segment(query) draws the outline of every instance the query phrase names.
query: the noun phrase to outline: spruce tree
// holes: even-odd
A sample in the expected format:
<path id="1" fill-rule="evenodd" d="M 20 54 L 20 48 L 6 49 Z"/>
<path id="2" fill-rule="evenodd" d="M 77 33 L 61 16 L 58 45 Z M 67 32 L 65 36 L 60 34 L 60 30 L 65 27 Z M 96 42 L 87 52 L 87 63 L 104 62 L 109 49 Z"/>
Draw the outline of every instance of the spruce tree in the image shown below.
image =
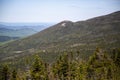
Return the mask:
<path id="1" fill-rule="evenodd" d="M 2 71 L 1 72 L 2 80 L 9 80 L 9 69 L 8 65 L 3 65 Z"/>
<path id="2" fill-rule="evenodd" d="M 35 56 L 35 60 L 32 66 L 31 71 L 31 78 L 34 80 L 46 80 L 46 78 L 47 74 L 45 73 L 47 73 L 45 67 L 44 63 L 42 61 L 39 57 L 40 56 Z"/>
<path id="3" fill-rule="evenodd" d="M 11 80 L 17 80 L 17 71 L 15 69 L 12 71 Z"/>
<path id="4" fill-rule="evenodd" d="M 59 77 L 60 80 L 67 80 L 68 78 L 69 68 L 68 59 L 68 55 L 66 54 L 62 55 L 64 56 L 60 56 L 56 63 L 53 65 L 53 72 L 55 76 L 55 77 Z"/>

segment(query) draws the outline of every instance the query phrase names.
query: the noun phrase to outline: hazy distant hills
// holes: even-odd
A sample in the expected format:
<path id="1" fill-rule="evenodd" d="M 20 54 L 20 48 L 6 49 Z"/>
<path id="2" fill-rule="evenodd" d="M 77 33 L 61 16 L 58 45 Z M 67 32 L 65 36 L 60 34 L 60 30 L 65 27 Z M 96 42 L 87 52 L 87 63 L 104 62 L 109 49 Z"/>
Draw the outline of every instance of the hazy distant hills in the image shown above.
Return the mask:
<path id="1" fill-rule="evenodd" d="M 18 22 L 14 23 L 10 23 L 4 22 L 0 22 L 0 27 L 7 28 L 8 29 L 12 29 L 16 30 L 21 29 L 28 28 L 32 29 L 36 31 L 40 31 L 54 24 L 56 23 L 46 23 L 48 22 L 44 23 L 46 22 L 42 23 L 43 22 L 39 23 L 16 23 Z"/>
<path id="2" fill-rule="evenodd" d="M 0 28 L 0 36 L 4 36 L 15 37 L 25 37 L 33 34 L 37 32 L 37 31 L 34 30 L 29 28 L 25 28 L 16 30 L 3 28 Z"/>
<path id="3" fill-rule="evenodd" d="M 53 24 L 51 23 L 38 23 L 40 24 L 36 23 L 6 23 L 0 22 L 0 43 L 2 41 L 3 43 L 3 40 L 8 41 L 12 39 L 16 39 L 26 37 L 34 34 L 37 33 L 37 32 L 42 30 L 46 28 L 51 25 Z"/>
<path id="4" fill-rule="evenodd" d="M 0 27 L 0 42 L 5 42 L 10 40 L 14 40 L 25 37 L 29 36 L 36 33 L 38 32 L 34 30 L 29 28 L 17 29 L 18 30 L 4 28 Z"/>
<path id="5" fill-rule="evenodd" d="M 10 56 L 14 57 L 14 55 L 17 55 L 17 57 L 22 55 L 32 54 L 39 50 L 45 51 L 49 53 L 49 52 L 53 52 L 53 54 L 56 52 L 71 50 L 79 50 L 82 54 L 87 53 L 89 54 L 92 50 L 93 52 L 96 47 L 99 47 L 107 49 L 107 50 L 113 48 L 119 48 L 120 46 L 120 11 L 113 13 L 107 15 L 94 18 L 84 21 L 73 22 L 71 21 L 63 21 L 59 23 L 44 30 L 43 30 L 36 34 L 29 37 L 12 42 L 7 44 L 0 47 L 0 55 L 1 60 L 9 56 L 10 58 Z M 18 54 L 15 52 L 19 51 L 20 53 Z M 48 56 L 49 56 L 49 54 L 45 55 Z"/>

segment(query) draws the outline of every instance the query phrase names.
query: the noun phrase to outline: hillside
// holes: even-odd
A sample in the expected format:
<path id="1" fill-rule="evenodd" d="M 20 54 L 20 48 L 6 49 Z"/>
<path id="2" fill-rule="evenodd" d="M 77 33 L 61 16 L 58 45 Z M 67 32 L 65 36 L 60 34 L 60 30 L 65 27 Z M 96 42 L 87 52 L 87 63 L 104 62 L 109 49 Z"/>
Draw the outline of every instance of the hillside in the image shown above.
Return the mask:
<path id="1" fill-rule="evenodd" d="M 66 20 L 59 23 L 44 30 L 43 30 L 36 34 L 26 38 L 18 40 L 15 41 L 2 46 L 0 46 L 0 61 L 10 59 L 16 57 L 32 54 L 38 51 L 41 51 L 46 52 L 51 54 L 44 54 L 44 57 L 48 57 L 50 55 L 56 57 L 54 56 L 58 56 L 58 55 L 54 53 L 59 52 L 70 50 L 75 51 L 73 50 L 77 50 L 80 51 L 83 55 L 87 55 L 87 56 L 97 47 L 105 48 L 107 50 L 114 48 L 119 48 L 120 46 L 120 36 L 119 38 L 120 32 L 120 11 L 106 15 L 94 18 L 84 21 L 73 22 L 71 21 L 66 21 Z"/>

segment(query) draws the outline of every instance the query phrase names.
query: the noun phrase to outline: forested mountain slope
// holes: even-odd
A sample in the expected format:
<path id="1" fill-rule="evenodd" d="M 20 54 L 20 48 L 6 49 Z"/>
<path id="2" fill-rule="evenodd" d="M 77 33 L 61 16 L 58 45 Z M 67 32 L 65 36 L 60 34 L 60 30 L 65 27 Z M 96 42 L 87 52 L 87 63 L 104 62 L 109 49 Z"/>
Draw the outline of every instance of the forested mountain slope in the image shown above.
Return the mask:
<path id="1" fill-rule="evenodd" d="M 0 58 L 1 60 L 8 59 L 25 55 L 32 54 L 38 51 L 41 51 L 49 53 L 49 52 L 53 54 L 57 55 L 56 52 L 58 52 L 70 50 L 78 50 L 82 53 L 89 53 L 95 49 L 96 47 L 100 47 L 105 49 L 107 50 L 113 48 L 119 48 L 120 46 L 120 11 L 109 14 L 84 21 L 73 22 L 71 21 L 66 21 L 66 20 L 59 23 L 44 30 L 43 30 L 36 34 L 26 38 L 18 40 L 15 41 L 2 46 L 0 46 Z M 48 54 L 44 56 L 49 56 L 49 54 Z"/>

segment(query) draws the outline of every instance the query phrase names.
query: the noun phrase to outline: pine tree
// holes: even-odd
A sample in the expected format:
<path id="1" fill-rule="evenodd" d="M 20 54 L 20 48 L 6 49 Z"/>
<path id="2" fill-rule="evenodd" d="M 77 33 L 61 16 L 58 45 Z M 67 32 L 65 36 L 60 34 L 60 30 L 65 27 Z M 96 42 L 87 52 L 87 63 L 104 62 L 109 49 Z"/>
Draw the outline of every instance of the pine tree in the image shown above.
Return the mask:
<path id="1" fill-rule="evenodd" d="M 112 54 L 112 58 L 116 66 L 120 67 L 120 49 L 114 49 Z"/>
<path id="2" fill-rule="evenodd" d="M 68 59 L 68 55 L 66 54 L 62 55 L 64 56 L 60 56 L 56 63 L 53 65 L 53 72 L 55 76 L 55 77 L 59 77 L 60 80 L 67 80 L 68 78 L 69 68 Z"/>
<path id="3" fill-rule="evenodd" d="M 12 71 L 11 80 L 17 80 L 17 71 L 15 69 Z"/>
<path id="4" fill-rule="evenodd" d="M 112 71 L 113 70 L 109 67 L 107 71 L 107 79 L 109 80 L 113 78 Z"/>
<path id="5" fill-rule="evenodd" d="M 113 70 L 112 72 L 113 66 L 113 62 L 111 58 L 110 60 L 110 57 L 104 52 L 102 51 L 104 50 L 99 49 L 98 48 L 95 52 L 90 58 L 88 62 L 87 73 L 87 77 L 91 80 L 95 79 L 96 80 L 112 80 L 113 78 L 113 74 L 112 76 Z"/>
<path id="6" fill-rule="evenodd" d="M 120 78 L 119 74 L 120 75 L 119 71 L 120 73 L 120 49 L 113 49 L 111 58 L 112 58 L 114 66 L 113 67 L 114 72 L 113 75 L 115 76 L 113 76 L 115 80 L 119 80 Z"/>
<path id="7" fill-rule="evenodd" d="M 47 76 L 46 72 L 47 74 L 45 67 L 45 65 L 39 57 L 40 56 L 35 56 L 35 61 L 32 66 L 31 71 L 31 78 L 34 80 L 46 80 Z"/>
<path id="8" fill-rule="evenodd" d="M 2 71 L 1 72 L 2 80 L 9 80 L 9 69 L 8 65 L 3 65 Z"/>

